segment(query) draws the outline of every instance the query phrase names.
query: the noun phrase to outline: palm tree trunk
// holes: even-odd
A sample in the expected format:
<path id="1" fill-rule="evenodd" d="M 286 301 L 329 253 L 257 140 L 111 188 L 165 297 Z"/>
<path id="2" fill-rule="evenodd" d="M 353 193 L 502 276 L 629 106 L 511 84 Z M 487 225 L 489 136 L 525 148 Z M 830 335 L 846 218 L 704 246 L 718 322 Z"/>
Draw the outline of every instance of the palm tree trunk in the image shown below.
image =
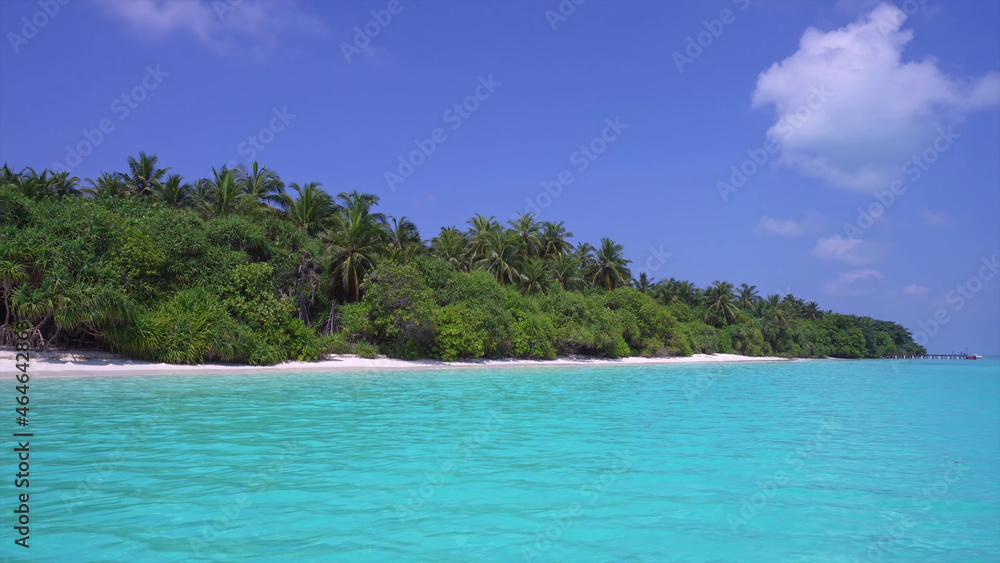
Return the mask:
<path id="1" fill-rule="evenodd" d="M 322 333 L 325 335 L 330 335 L 337 331 L 341 328 L 339 322 L 339 314 L 335 312 L 336 299 L 331 301 L 331 306 L 329 315 L 322 328 Z"/>
<path id="2" fill-rule="evenodd" d="M 0 345 L 6 346 L 8 345 L 12 345 L 14 340 L 12 328 L 10 324 L 10 320 L 12 305 L 8 300 L 9 288 L 5 285 L 2 297 L 2 302 L 5 312 L 5 317 L 3 325 L 0 328 Z"/>
<path id="3" fill-rule="evenodd" d="M 300 288 L 299 297 L 299 318 L 307 327 L 311 327 L 311 322 L 307 305 L 305 297 L 305 293 Z"/>

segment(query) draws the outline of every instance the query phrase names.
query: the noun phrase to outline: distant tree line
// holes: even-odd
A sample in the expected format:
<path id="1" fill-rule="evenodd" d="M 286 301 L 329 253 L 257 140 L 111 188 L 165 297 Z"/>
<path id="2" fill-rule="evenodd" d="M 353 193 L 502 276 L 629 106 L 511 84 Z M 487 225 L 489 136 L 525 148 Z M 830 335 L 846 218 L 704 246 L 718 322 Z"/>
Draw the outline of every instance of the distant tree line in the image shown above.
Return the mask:
<path id="1" fill-rule="evenodd" d="M 317 359 L 328 353 L 384 354 L 401 358 L 552 358 L 570 353 L 608 357 L 685 355 L 718 352 L 795 357 L 876 357 L 891 353 L 924 353 L 905 328 L 895 323 L 829 312 L 791 295 L 759 295 L 755 286 L 718 281 L 703 289 L 688 281 L 633 278 L 622 246 L 610 238 L 574 244 L 564 222 L 540 222 L 529 212 L 503 224 L 494 218 L 476 214 L 463 229 L 447 227 L 425 242 L 412 220 L 378 213 L 379 196 L 353 191 L 331 196 L 317 183 L 285 183 L 275 172 L 260 164 L 212 170 L 211 176 L 190 182 L 160 166 L 156 156 L 143 153 L 128 159 L 128 172 L 111 172 L 83 182 L 68 173 L 0 168 L 0 313 L 0 345 L 12 345 L 14 321 L 30 320 L 33 348 L 97 348 L 145 359 L 175 363 L 218 361 L 271 364 L 290 359 Z"/>

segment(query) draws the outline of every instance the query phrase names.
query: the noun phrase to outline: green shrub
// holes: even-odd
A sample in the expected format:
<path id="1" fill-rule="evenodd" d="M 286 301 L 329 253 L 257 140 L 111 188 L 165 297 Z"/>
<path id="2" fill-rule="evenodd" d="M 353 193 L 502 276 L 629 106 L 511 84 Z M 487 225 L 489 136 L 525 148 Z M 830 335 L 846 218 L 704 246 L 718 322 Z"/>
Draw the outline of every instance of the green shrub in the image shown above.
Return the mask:
<path id="1" fill-rule="evenodd" d="M 415 266 L 387 263 L 380 266 L 368 278 L 363 301 L 367 307 L 368 320 L 365 335 L 371 341 L 377 343 L 382 351 L 391 357 L 410 359 L 426 357 L 430 349 L 434 336 L 434 297 L 424 284 Z"/>
<path id="2" fill-rule="evenodd" d="M 362 358 L 371 359 L 375 359 L 379 354 L 379 348 L 374 344 L 363 341 L 353 345 L 353 353 Z"/>
<path id="3" fill-rule="evenodd" d="M 333 334 L 329 338 L 329 353 L 334 354 L 349 354 L 353 353 L 353 345 L 347 341 L 344 332 L 338 332 Z"/>
<path id="4" fill-rule="evenodd" d="M 436 328 L 433 350 L 435 357 L 447 361 L 452 361 L 462 358 L 481 358 L 484 354 L 485 348 L 484 343 L 489 337 L 487 332 L 483 326 L 486 315 L 481 311 L 463 304 L 446 306 L 437 310 L 434 323 Z"/>

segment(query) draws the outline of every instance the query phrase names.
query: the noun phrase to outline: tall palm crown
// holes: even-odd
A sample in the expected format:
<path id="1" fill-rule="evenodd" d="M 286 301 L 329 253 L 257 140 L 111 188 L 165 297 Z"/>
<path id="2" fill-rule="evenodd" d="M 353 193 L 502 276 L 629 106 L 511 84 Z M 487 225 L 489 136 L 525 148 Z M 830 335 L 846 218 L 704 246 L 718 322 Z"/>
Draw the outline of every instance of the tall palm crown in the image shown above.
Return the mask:
<path id="1" fill-rule="evenodd" d="M 81 190 L 81 191 L 94 197 L 122 197 L 129 194 L 129 190 L 127 182 L 127 177 L 121 173 L 103 173 L 96 179 L 86 179 L 91 185 Z"/>
<path id="2" fill-rule="evenodd" d="M 250 199 L 269 205 L 280 207 L 286 202 L 283 196 L 285 189 L 285 184 L 276 173 L 265 166 L 261 166 L 255 160 L 249 168 L 243 163 L 235 170 L 235 176 L 239 185 Z"/>
<path id="3" fill-rule="evenodd" d="M 519 251 L 519 239 L 516 233 L 503 229 L 490 232 L 486 235 L 486 243 L 480 259 L 475 263 L 475 267 L 491 272 L 501 284 L 509 285 L 517 281 L 520 277 L 519 267 L 521 258 Z"/>
<path id="4" fill-rule="evenodd" d="M 342 192 L 335 198 L 340 207 L 350 210 L 358 209 L 364 215 L 371 214 L 376 222 L 384 225 L 387 224 L 387 217 L 382 213 L 372 213 L 371 208 L 378 205 L 380 201 L 379 196 L 373 194 L 361 193 L 355 190 L 350 192 Z"/>
<path id="5" fill-rule="evenodd" d="M 622 245 L 608 238 L 601 238 L 600 245 L 594 255 L 594 260 L 591 264 L 588 273 L 591 282 L 608 290 L 627 285 L 632 276 L 627 266 L 631 261 L 624 258 L 624 249 Z"/>
<path id="6" fill-rule="evenodd" d="M 738 302 L 740 307 L 749 308 L 754 307 L 759 299 L 759 295 L 757 292 L 757 286 L 743 283 L 739 290 Z"/>
<path id="7" fill-rule="evenodd" d="M 202 191 L 203 196 L 195 202 L 197 209 L 204 215 L 211 217 L 222 217 L 250 211 L 259 203 L 247 195 L 238 182 L 235 171 L 224 166 L 219 170 L 213 169 L 213 178 L 201 181 L 204 187 Z"/>
<path id="8" fill-rule="evenodd" d="M 138 158 L 132 157 L 128 157 L 128 184 L 133 195 L 144 197 L 152 194 L 154 187 L 159 186 L 170 168 L 162 169 L 158 167 L 158 156 L 140 152 Z"/>
<path id="9" fill-rule="evenodd" d="M 484 254 L 489 243 L 489 239 L 494 233 L 503 231 L 503 227 L 496 221 L 494 216 L 486 217 L 480 214 L 476 214 L 467 222 L 470 226 L 470 230 L 468 234 L 470 259 L 473 261 L 477 260 Z"/>
<path id="10" fill-rule="evenodd" d="M 520 276 L 517 285 L 520 293 L 527 296 L 542 293 L 546 293 L 550 290 L 551 272 L 541 258 L 535 257 L 531 257 L 523 261 L 519 272 Z"/>
<path id="11" fill-rule="evenodd" d="M 634 287 L 640 291 L 644 293 L 652 289 L 654 285 L 651 280 L 645 272 L 641 272 L 638 278 L 634 282 Z"/>
<path id="12" fill-rule="evenodd" d="M 327 253 L 331 258 L 334 271 L 344 289 L 346 296 L 353 301 L 361 300 L 361 285 L 367 275 L 375 268 L 380 254 L 384 252 L 388 234 L 382 223 L 377 220 L 376 214 L 369 214 L 366 206 L 359 205 L 342 209 L 334 215 L 332 225 L 327 234 Z"/>
<path id="13" fill-rule="evenodd" d="M 391 217 L 387 226 L 389 234 L 389 242 L 393 250 L 400 250 L 410 245 L 418 244 L 422 244 L 422 240 L 420 236 L 419 231 L 415 223 L 411 221 L 405 216 L 398 218 Z"/>
<path id="14" fill-rule="evenodd" d="M 519 212 L 517 219 L 511 219 L 508 223 L 517 235 L 520 247 L 520 253 L 524 256 L 540 256 L 543 250 L 542 237 L 542 230 L 540 224 L 535 221 L 535 213 L 524 214 Z"/>
<path id="15" fill-rule="evenodd" d="M 52 194 L 60 198 L 80 195 L 80 179 L 75 176 L 70 176 L 70 172 L 62 172 L 53 175 L 52 179 L 51 188 Z"/>
<path id="16" fill-rule="evenodd" d="M 552 279 L 564 290 L 573 291 L 582 289 L 585 284 L 581 274 L 580 263 L 575 254 L 560 254 L 552 257 L 549 262 Z"/>
<path id="17" fill-rule="evenodd" d="M 282 194 L 282 205 L 285 209 L 287 215 L 296 226 L 311 235 L 316 235 L 329 225 L 336 207 L 331 197 L 320 188 L 321 184 L 313 182 L 301 185 L 294 183 L 290 184 L 290 188 L 297 195 L 293 198 L 289 193 Z"/>
<path id="18" fill-rule="evenodd" d="M 590 243 L 584 242 L 580 242 L 576 247 L 573 252 L 580 266 L 585 272 L 590 269 L 590 268 L 596 259 L 595 256 L 596 249 Z"/>
<path id="19" fill-rule="evenodd" d="M 541 237 L 542 247 L 542 255 L 547 258 L 568 253 L 573 250 L 573 245 L 566 239 L 573 238 L 573 233 L 567 231 L 563 221 L 557 222 L 547 222 L 543 223 L 543 231 Z"/>
<path id="20" fill-rule="evenodd" d="M 22 195 L 39 200 L 49 196 L 55 196 L 60 199 L 67 196 L 75 196 L 80 194 L 78 187 L 80 183 L 79 177 L 70 176 L 69 172 L 51 173 L 45 169 L 40 175 L 32 167 L 27 167 L 19 173 L 15 173 L 5 165 L 2 179 L 0 183 L 9 184 L 19 191 Z"/>
<path id="21" fill-rule="evenodd" d="M 701 290 L 691 282 L 678 280 L 673 277 L 668 280 L 662 280 L 655 284 L 654 292 L 661 301 L 668 304 L 672 302 L 679 301 L 694 306 L 701 304 L 702 300 Z"/>
<path id="22" fill-rule="evenodd" d="M 713 321 L 717 324 L 727 325 L 732 323 L 739 312 L 733 292 L 734 288 L 732 283 L 721 281 L 715 281 L 705 292 L 705 304 L 707 308 L 705 318 L 706 322 L 711 322 Z"/>
<path id="23" fill-rule="evenodd" d="M 813 301 L 810 301 L 803 306 L 802 312 L 802 316 L 807 319 L 814 320 L 822 317 L 822 313 L 819 309 L 819 307 L 817 303 Z"/>
<path id="24" fill-rule="evenodd" d="M 183 177 L 179 175 L 175 174 L 169 176 L 166 181 L 158 186 L 154 187 L 152 196 L 156 201 L 161 202 L 171 207 L 186 207 L 191 201 L 192 190 L 190 184 L 183 182 Z"/>
<path id="25" fill-rule="evenodd" d="M 468 271 L 468 263 L 467 259 L 468 251 L 468 243 L 464 234 L 454 227 L 442 228 L 439 235 L 431 240 L 431 253 L 436 257 L 451 263 L 454 267 L 460 271 Z"/>

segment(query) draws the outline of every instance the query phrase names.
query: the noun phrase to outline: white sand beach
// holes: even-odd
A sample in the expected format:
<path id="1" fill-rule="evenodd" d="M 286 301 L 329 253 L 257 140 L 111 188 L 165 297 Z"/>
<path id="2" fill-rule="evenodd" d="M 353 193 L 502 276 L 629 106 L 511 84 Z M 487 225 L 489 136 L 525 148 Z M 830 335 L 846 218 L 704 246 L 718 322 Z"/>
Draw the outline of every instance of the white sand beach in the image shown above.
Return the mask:
<path id="1" fill-rule="evenodd" d="M 434 360 L 405 361 L 381 356 L 372 360 L 352 355 L 329 355 L 325 360 L 309 362 L 287 362 L 272 366 L 251 366 L 235 364 L 215 364 L 179 365 L 131 360 L 107 352 L 91 351 L 34 351 L 30 355 L 29 372 L 32 378 L 84 377 L 127 375 L 161 375 L 260 372 L 332 372 L 492 367 L 542 367 L 662 364 L 719 363 L 777 361 L 793 361 L 778 357 L 750 357 L 732 354 L 697 354 L 687 357 L 652 358 L 636 357 L 613 359 L 578 356 L 564 357 L 553 360 L 530 360 L 516 359 L 494 360 L 477 360 L 446 362 Z M 11 348 L 0 349 L 0 380 L 13 379 L 18 372 L 15 367 L 15 353 Z"/>

